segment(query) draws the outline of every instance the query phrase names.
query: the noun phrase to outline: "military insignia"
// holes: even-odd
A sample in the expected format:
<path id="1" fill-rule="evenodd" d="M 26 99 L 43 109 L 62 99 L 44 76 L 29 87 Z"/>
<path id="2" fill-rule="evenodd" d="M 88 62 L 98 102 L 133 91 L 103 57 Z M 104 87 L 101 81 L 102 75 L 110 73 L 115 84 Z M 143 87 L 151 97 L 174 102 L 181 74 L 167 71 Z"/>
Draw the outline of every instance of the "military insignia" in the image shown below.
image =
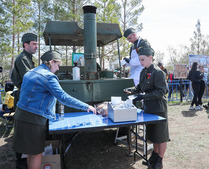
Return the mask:
<path id="1" fill-rule="evenodd" d="M 147 79 L 150 79 L 151 75 L 151 73 L 147 73 Z"/>

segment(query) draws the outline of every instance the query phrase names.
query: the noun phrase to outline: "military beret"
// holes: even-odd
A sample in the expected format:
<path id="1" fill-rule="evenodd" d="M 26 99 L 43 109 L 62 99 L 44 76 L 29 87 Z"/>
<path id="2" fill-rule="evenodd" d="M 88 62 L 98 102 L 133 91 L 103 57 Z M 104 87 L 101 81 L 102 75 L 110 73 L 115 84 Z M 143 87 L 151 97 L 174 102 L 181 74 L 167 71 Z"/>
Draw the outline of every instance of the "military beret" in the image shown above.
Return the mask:
<path id="1" fill-rule="evenodd" d="M 131 33 L 135 33 L 135 30 L 132 28 L 127 29 L 124 33 L 124 37 L 126 37 L 127 38 Z"/>
<path id="2" fill-rule="evenodd" d="M 41 57 L 41 59 L 44 63 L 44 61 L 57 60 L 61 60 L 62 55 L 60 55 L 62 54 L 58 52 L 53 50 L 52 50 L 45 52 Z"/>
<path id="3" fill-rule="evenodd" d="M 142 47 L 138 48 L 138 52 L 137 50 L 138 55 L 144 55 L 149 56 L 151 56 L 149 55 L 154 56 L 154 50 L 150 47 L 149 47 L 145 46 L 147 47 Z"/>
<path id="4" fill-rule="evenodd" d="M 37 41 L 37 35 L 36 35 L 32 33 L 27 33 L 23 35 L 22 38 L 22 43 L 24 43 L 32 41 Z"/>

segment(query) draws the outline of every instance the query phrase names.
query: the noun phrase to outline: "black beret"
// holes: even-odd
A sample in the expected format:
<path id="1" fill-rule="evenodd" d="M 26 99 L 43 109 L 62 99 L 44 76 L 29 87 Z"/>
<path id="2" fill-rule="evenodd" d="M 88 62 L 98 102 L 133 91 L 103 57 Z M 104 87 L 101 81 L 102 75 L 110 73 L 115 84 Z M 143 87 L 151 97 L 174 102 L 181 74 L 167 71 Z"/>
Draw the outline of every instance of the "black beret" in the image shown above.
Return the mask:
<path id="1" fill-rule="evenodd" d="M 145 46 L 147 47 L 142 47 L 138 48 L 138 52 L 137 50 L 138 55 L 144 55 L 149 56 L 151 56 L 149 55 L 154 56 L 154 50 L 150 47 L 149 47 Z"/>
<path id="2" fill-rule="evenodd" d="M 41 57 L 41 59 L 44 63 L 44 61 L 57 60 L 61 60 L 62 55 L 60 55 L 62 54 L 58 52 L 53 50 L 52 50 L 45 52 Z"/>
<path id="3" fill-rule="evenodd" d="M 135 33 L 135 30 L 132 28 L 127 29 L 124 33 L 124 37 L 126 37 L 127 38 L 131 33 Z"/>
<path id="4" fill-rule="evenodd" d="M 32 41 L 37 41 L 37 35 L 36 35 L 32 33 L 27 33 L 23 35 L 22 38 L 22 43 L 24 43 Z"/>

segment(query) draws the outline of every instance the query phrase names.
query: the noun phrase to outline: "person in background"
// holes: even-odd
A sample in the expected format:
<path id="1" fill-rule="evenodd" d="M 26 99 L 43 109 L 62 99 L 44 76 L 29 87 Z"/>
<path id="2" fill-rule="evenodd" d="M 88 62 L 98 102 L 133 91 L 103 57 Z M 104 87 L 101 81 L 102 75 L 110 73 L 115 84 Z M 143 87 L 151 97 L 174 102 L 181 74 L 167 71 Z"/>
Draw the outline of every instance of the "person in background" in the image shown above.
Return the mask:
<path id="1" fill-rule="evenodd" d="M 25 33 L 22 37 L 23 50 L 17 57 L 14 63 L 14 67 L 12 71 L 11 78 L 11 79 L 13 83 L 18 89 L 15 91 L 14 92 L 14 110 L 16 107 L 16 105 L 19 99 L 19 95 L 24 74 L 31 69 L 35 67 L 34 63 L 32 59 L 33 58 L 33 54 L 35 54 L 38 46 L 37 39 L 37 35 L 36 35 L 32 33 Z M 25 158 L 21 158 L 22 156 L 22 154 L 16 153 L 16 168 L 19 169 L 27 169 L 27 159 Z"/>
<path id="2" fill-rule="evenodd" d="M 172 98 L 171 97 L 172 91 L 173 93 L 173 88 L 172 81 L 174 80 L 174 76 L 172 71 L 169 71 L 168 78 L 167 82 L 168 80 L 169 90 L 168 99 Z"/>
<path id="3" fill-rule="evenodd" d="M 187 76 L 187 80 L 188 79 L 192 82 L 192 86 L 194 93 L 193 99 L 191 103 L 190 110 L 201 110 L 203 109 L 199 106 L 198 102 L 197 98 L 198 100 L 198 96 L 200 89 L 200 82 L 203 78 L 204 76 L 204 74 L 197 70 L 198 66 L 198 63 L 196 62 L 195 61 L 192 65 L 192 67 L 190 71 L 189 70 L 189 75 Z M 196 107 L 194 108 L 193 106 L 195 103 Z"/>
<path id="4" fill-rule="evenodd" d="M 207 82 L 207 74 L 204 73 L 204 66 L 200 65 L 199 68 L 199 70 L 202 74 L 203 72 L 204 77 L 203 75 L 203 79 L 200 79 L 200 87 L 198 95 L 198 105 L 201 107 L 203 103 L 202 100 L 203 95 L 205 90 L 205 82 Z"/>
<path id="5" fill-rule="evenodd" d="M 56 100 L 67 106 L 83 110 L 88 112 L 91 111 L 96 115 L 96 109 L 93 107 L 67 94 L 61 87 L 59 83 L 59 79 L 57 77 L 54 73 L 58 70 L 61 63 L 61 54 L 56 51 L 49 51 L 40 56 L 43 63 L 39 66 L 29 71 L 25 74 L 23 79 L 22 86 L 23 90 L 20 91 L 20 98 L 17 105 L 15 116 L 14 144 L 14 148 L 16 152 L 28 155 L 27 162 L 29 169 L 39 169 L 41 164 L 42 155 L 44 150 L 46 133 L 47 125 L 47 119 L 54 119 L 56 115 L 55 114 L 55 110 Z"/>
<path id="6" fill-rule="evenodd" d="M 154 57 L 154 50 L 150 47 L 143 47 L 138 49 L 139 59 L 141 63 L 144 68 L 141 72 L 140 77 L 140 81 L 137 87 L 128 94 L 137 94 L 135 99 L 133 101 L 143 100 L 144 102 L 143 108 L 145 113 L 151 114 L 155 114 L 163 117 L 167 120 L 161 123 L 151 124 L 146 124 L 146 133 L 147 139 L 153 143 L 154 150 L 153 150 L 152 154 L 148 160 L 148 163 L 143 164 L 150 164 L 152 169 L 162 169 L 163 165 L 162 161 L 167 147 L 167 143 L 170 139 L 169 138 L 168 124 L 167 115 L 167 104 L 166 95 L 168 91 L 167 81 L 166 76 L 164 72 L 158 68 L 154 67 L 153 63 Z"/>
<path id="7" fill-rule="evenodd" d="M 11 82 L 6 82 L 5 87 L 5 92 L 6 92 L 4 100 L 2 107 L 2 110 L 0 110 L 0 117 L 5 118 L 2 116 L 6 113 L 9 113 L 14 112 L 14 97 L 12 95 L 14 87 L 13 83 Z M 8 118 L 8 120 L 13 120 L 10 118 Z"/>
<path id="8" fill-rule="evenodd" d="M 130 66 L 130 77 L 128 77 L 134 80 L 135 87 L 136 86 L 137 86 L 139 82 L 140 77 L 140 73 L 143 68 L 143 67 L 140 62 L 138 56 L 137 51 L 139 47 L 146 46 L 150 46 L 149 42 L 145 40 L 138 37 L 135 30 L 132 28 L 128 28 L 124 33 L 124 37 L 128 39 L 127 40 L 133 44 L 130 49 L 130 58 L 124 58 L 126 64 L 123 65 L 126 66 Z"/>

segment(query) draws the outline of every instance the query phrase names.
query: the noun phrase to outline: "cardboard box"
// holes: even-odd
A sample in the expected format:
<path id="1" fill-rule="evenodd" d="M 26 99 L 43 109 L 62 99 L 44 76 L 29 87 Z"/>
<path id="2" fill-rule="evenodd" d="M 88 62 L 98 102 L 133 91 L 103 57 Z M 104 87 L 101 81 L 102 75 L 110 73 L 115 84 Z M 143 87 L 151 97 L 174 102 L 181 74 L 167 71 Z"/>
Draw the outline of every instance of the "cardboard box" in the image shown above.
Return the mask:
<path id="1" fill-rule="evenodd" d="M 126 108 L 122 105 L 117 107 L 118 106 L 114 106 L 110 103 L 108 103 L 108 117 L 114 122 L 119 122 L 132 121 L 136 121 L 137 119 L 137 109 L 134 105 L 130 108 Z"/>
<path id="2" fill-rule="evenodd" d="M 49 146 L 51 142 L 53 150 L 53 155 L 47 155 L 42 157 L 41 168 L 42 169 L 61 169 L 61 166 L 60 155 L 61 154 L 56 154 L 57 152 L 59 153 L 60 149 L 60 147 L 59 140 L 48 140 L 45 142 L 45 146 Z"/>

